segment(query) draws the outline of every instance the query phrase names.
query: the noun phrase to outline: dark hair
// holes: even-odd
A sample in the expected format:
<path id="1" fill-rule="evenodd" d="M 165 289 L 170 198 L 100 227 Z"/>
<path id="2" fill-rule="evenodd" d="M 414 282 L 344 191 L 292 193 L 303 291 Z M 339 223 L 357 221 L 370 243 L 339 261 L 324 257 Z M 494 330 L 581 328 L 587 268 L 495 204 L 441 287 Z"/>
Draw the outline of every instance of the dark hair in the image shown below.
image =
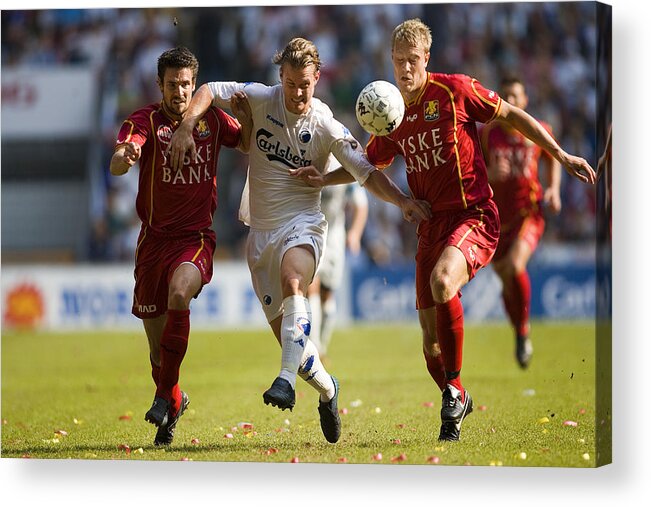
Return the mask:
<path id="1" fill-rule="evenodd" d="M 502 88 L 516 84 L 520 84 L 524 87 L 525 86 L 523 80 L 518 76 L 514 74 L 509 74 L 504 76 L 501 80 L 500 84 L 500 88 Z"/>
<path id="2" fill-rule="evenodd" d="M 171 68 L 178 69 L 187 68 L 191 69 L 193 78 L 196 82 L 199 66 L 198 60 L 190 50 L 185 47 L 177 47 L 166 51 L 159 56 L 158 61 L 158 76 L 162 84 L 166 69 Z"/>

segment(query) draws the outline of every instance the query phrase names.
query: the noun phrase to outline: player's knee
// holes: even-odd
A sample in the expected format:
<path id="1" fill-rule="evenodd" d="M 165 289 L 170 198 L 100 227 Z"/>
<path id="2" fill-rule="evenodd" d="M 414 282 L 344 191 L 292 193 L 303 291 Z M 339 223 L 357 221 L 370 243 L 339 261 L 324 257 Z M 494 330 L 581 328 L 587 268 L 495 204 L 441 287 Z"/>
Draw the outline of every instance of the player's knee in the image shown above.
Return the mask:
<path id="1" fill-rule="evenodd" d="M 448 301 L 456 294 L 457 290 L 454 285 L 452 277 L 446 272 L 442 272 L 438 273 L 433 273 L 430 283 L 433 297 L 436 303 L 444 303 Z"/>
<path id="2" fill-rule="evenodd" d="M 168 308 L 176 310 L 185 310 L 189 308 L 189 300 L 191 299 L 180 287 L 175 289 L 171 289 L 168 298 Z"/>

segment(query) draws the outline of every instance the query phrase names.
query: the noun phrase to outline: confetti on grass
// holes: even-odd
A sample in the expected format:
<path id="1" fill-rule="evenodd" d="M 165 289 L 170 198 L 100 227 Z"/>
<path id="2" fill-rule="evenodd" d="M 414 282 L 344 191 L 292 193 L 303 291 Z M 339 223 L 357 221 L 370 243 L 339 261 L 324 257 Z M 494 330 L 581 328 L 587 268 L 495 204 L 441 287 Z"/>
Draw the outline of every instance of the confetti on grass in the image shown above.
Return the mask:
<path id="1" fill-rule="evenodd" d="M 399 455 L 391 458 L 391 462 L 399 462 L 406 461 L 407 459 L 407 457 L 405 453 L 402 453 Z"/>

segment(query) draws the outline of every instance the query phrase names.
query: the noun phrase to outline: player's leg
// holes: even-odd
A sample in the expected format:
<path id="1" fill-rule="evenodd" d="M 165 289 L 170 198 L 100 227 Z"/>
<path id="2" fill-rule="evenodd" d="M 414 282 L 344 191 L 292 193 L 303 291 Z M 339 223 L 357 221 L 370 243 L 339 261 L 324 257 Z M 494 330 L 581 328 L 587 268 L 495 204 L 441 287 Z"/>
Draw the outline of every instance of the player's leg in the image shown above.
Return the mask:
<path id="1" fill-rule="evenodd" d="M 423 352 L 425 359 L 428 372 L 442 392 L 446 388 L 447 382 L 441 351 L 436 335 L 436 311 L 434 306 L 427 308 L 418 310 L 419 320 L 422 332 L 423 346 Z"/>
<path id="2" fill-rule="evenodd" d="M 160 375 L 160 343 L 167 317 L 165 314 L 155 318 L 142 319 L 143 324 L 149 345 L 150 356 L 150 362 L 152 370 L 151 374 L 156 386 L 158 386 Z"/>
<path id="3" fill-rule="evenodd" d="M 189 262 L 184 262 L 175 269 L 169 283 L 167 319 L 160 342 L 160 371 L 159 380 L 153 405 L 147 414 L 146 419 L 157 426 L 166 426 L 169 418 L 174 418 L 182 408 L 185 401 L 182 393 L 178 385 L 180 366 L 187 350 L 190 327 L 190 301 L 200 290 L 202 286 L 202 277 L 198 267 Z"/>
<path id="4" fill-rule="evenodd" d="M 529 364 L 533 353 L 533 348 L 529 337 L 530 325 L 529 321 L 531 301 L 531 287 L 529 275 L 526 268 L 532 253 L 529 243 L 521 239 L 515 239 L 504 258 L 495 264 L 494 268 L 501 280 L 503 285 L 502 295 L 506 312 L 513 327 L 516 339 L 516 349 L 515 353 L 517 361 L 522 368 L 526 368 Z"/>
<path id="5" fill-rule="evenodd" d="M 326 355 L 332 338 L 336 321 L 337 307 L 335 291 L 321 284 L 321 329 L 320 336 L 321 346 L 320 351 L 322 358 Z"/>

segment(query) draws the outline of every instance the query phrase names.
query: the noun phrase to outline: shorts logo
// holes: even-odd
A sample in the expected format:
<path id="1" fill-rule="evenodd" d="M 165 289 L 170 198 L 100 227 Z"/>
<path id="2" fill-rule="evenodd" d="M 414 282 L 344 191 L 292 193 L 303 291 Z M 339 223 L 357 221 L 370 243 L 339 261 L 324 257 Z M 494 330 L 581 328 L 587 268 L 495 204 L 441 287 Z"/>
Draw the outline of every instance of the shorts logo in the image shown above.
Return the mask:
<path id="1" fill-rule="evenodd" d="M 154 305 L 138 305 L 138 308 L 139 312 L 144 313 L 152 313 L 156 312 L 158 306 Z"/>
<path id="2" fill-rule="evenodd" d="M 438 120 L 440 116 L 439 105 L 439 100 L 434 100 L 432 101 L 428 101 L 424 103 L 424 121 L 433 121 Z"/>
<path id="3" fill-rule="evenodd" d="M 300 237 L 296 234 L 292 235 L 291 235 L 286 238 L 283 243 L 283 246 L 285 246 L 289 243 L 293 241 L 295 241 Z"/>
<path id="4" fill-rule="evenodd" d="M 210 136 L 211 132 L 207 122 L 205 119 L 201 119 L 197 125 L 196 128 L 197 133 L 199 138 L 205 138 L 209 136 Z"/>
<path id="5" fill-rule="evenodd" d="M 171 128 L 167 125 L 160 125 L 157 131 L 157 136 L 161 143 L 168 144 L 170 141 L 172 136 L 172 132 Z"/>
<path id="6" fill-rule="evenodd" d="M 477 249 L 477 245 L 472 245 L 468 247 L 468 253 L 473 263 L 474 262 L 476 261 L 476 255 L 475 253 Z"/>
<path id="7" fill-rule="evenodd" d="M 263 303 L 267 306 L 268 306 L 272 303 L 272 299 L 270 295 L 264 295 L 263 298 Z"/>

